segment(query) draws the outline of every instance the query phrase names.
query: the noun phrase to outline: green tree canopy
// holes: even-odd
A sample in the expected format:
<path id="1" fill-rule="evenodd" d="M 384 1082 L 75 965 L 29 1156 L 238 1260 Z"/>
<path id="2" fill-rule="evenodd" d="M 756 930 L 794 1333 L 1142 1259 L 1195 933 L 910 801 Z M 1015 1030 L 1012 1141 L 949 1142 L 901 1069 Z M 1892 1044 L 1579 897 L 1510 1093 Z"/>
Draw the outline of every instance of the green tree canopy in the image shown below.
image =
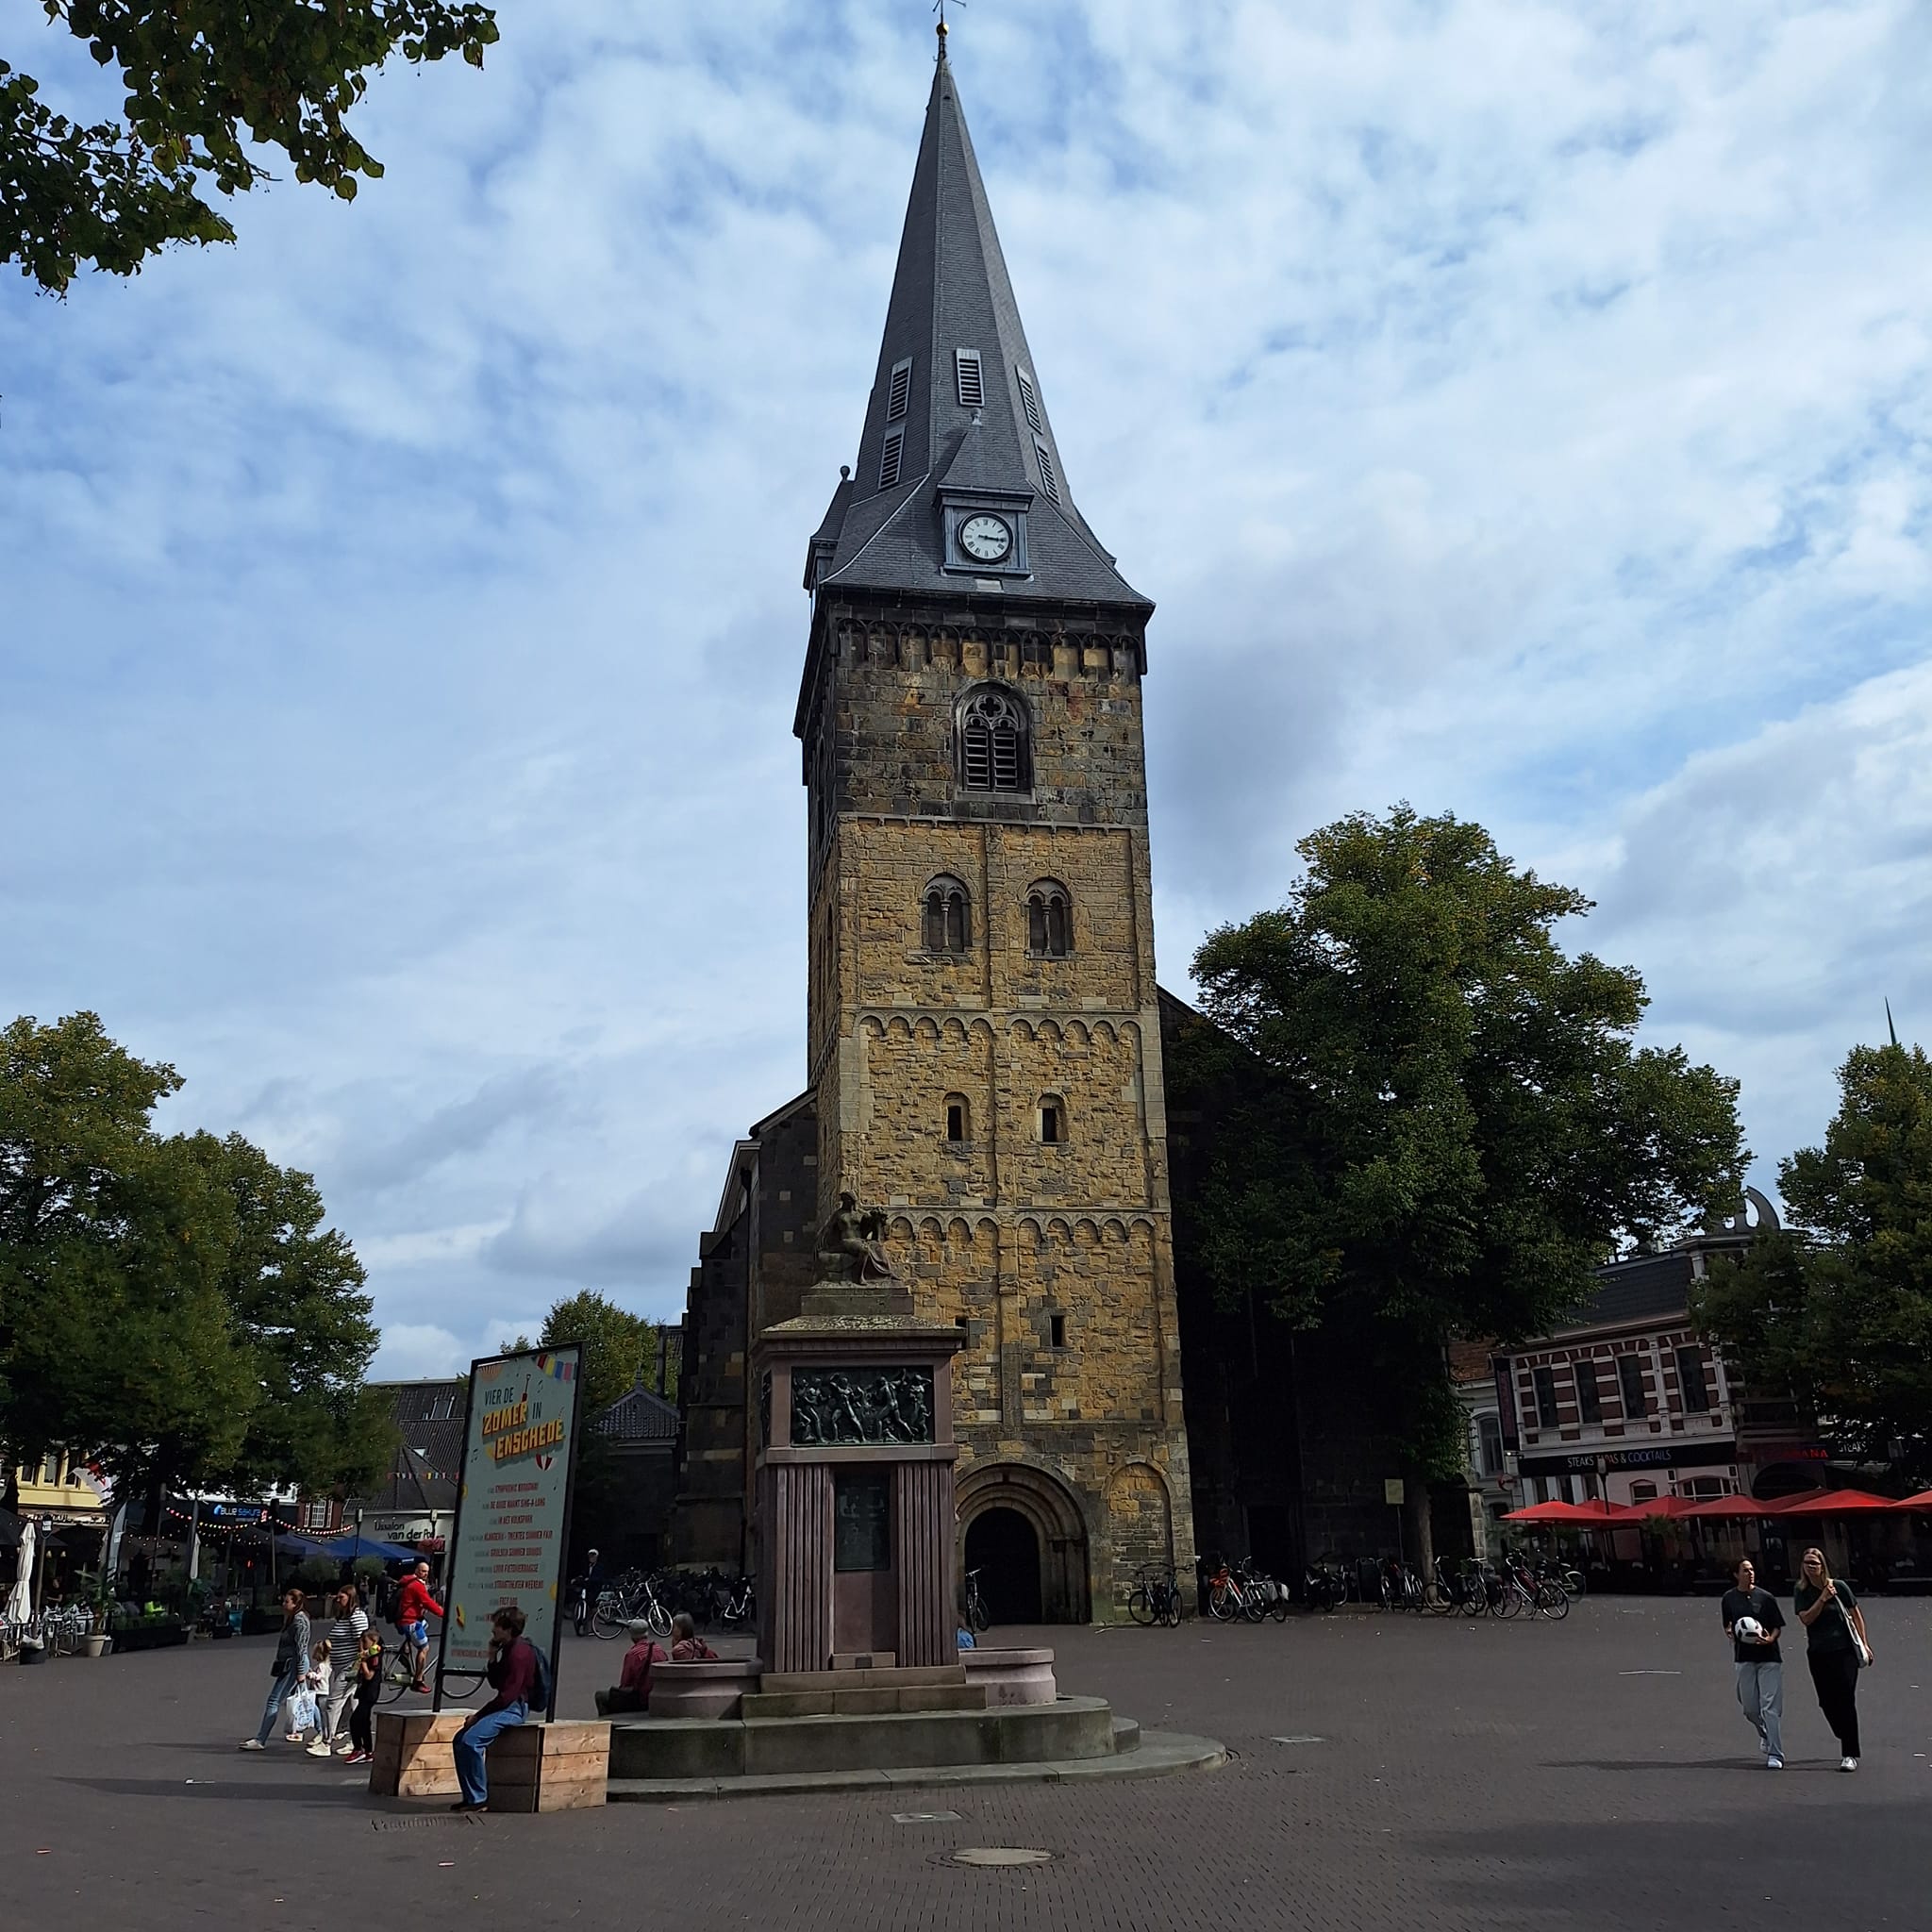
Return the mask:
<path id="1" fill-rule="evenodd" d="M 1223 1094 L 1227 1117 L 1185 1239 L 1224 1304 L 1252 1299 L 1295 1325 L 1341 1329 L 1374 1360 L 1383 1427 L 1409 1477 L 1414 1548 L 1427 1553 L 1424 1478 L 1459 1468 L 1463 1423 L 1445 1364 L 1452 1339 L 1513 1340 L 1541 1331 L 1588 1293 L 1591 1271 L 1622 1246 L 1652 1241 L 1740 1190 L 1742 1160 L 1734 1083 L 1674 1049 L 1637 1049 L 1633 1038 L 1647 1000 L 1638 974 L 1557 946 L 1555 926 L 1591 909 L 1583 894 L 1514 867 L 1479 825 L 1398 808 L 1383 818 L 1356 813 L 1301 841 L 1307 873 L 1285 907 L 1210 934 L 1193 962 L 1208 1020 L 1177 1051 L 1171 1085 Z"/>
<path id="2" fill-rule="evenodd" d="M 656 1325 L 647 1318 L 631 1313 L 605 1296 L 587 1290 L 556 1302 L 546 1315 L 540 1340 L 544 1347 L 575 1341 L 587 1344 L 587 1384 L 584 1393 L 588 1418 L 593 1418 L 629 1391 L 641 1374 L 648 1381 L 655 1377 L 657 1348 Z"/>
<path id="3" fill-rule="evenodd" d="M 45 1027 L 25 1017 L 0 1032 L 0 1437 L 27 1457 L 58 1444 L 100 1464 L 125 1494 L 154 1493 L 167 1484 L 290 1483 L 325 1490 L 382 1465 L 387 1426 L 361 1390 L 377 1339 L 359 1265 L 342 1236 L 321 1228 L 323 1207 L 308 1175 L 280 1169 L 239 1136 L 158 1135 L 149 1122 L 153 1106 L 182 1084 L 172 1067 L 140 1061 L 109 1039 L 95 1015 L 81 1012 Z"/>
<path id="4" fill-rule="evenodd" d="M 1697 1314 L 1755 1393 L 1795 1396 L 1851 1451 L 1880 1460 L 1895 1454 L 1921 1470 L 1932 1465 L 1932 1064 L 1922 1048 L 1855 1048 L 1840 1070 L 1840 1103 L 1821 1147 L 1800 1149 L 1779 1164 L 1779 1186 L 1792 1226 L 1760 1236 L 1736 1269 L 1714 1270 L 1700 1288 Z"/>
<path id="5" fill-rule="evenodd" d="M 366 91 L 368 74 L 396 54 L 418 65 L 458 53 L 475 67 L 499 35 L 491 8 L 463 0 L 41 0 L 48 22 L 80 38 L 98 65 L 118 67 L 125 93 L 119 117 L 92 124 L 58 111 L 42 99 L 39 81 L 0 58 L 0 250 L 45 291 L 63 292 L 82 264 L 126 275 L 169 243 L 231 242 L 232 225 L 204 198 L 204 187 L 230 196 L 271 178 L 263 151 L 280 151 L 299 182 L 316 182 L 346 199 L 383 169 L 349 130 L 345 118 Z"/>

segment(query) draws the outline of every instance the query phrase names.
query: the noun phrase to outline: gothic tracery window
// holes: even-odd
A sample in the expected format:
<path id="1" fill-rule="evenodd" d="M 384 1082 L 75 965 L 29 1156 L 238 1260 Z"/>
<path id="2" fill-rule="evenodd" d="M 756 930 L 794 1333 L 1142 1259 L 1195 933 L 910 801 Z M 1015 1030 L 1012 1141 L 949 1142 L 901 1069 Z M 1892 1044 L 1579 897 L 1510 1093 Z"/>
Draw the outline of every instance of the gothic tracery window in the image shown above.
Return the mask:
<path id="1" fill-rule="evenodd" d="M 1054 880 L 1036 882 L 1028 893 L 1028 952 L 1038 957 L 1065 958 L 1072 952 L 1073 942 L 1070 897 L 1065 888 Z"/>
<path id="2" fill-rule="evenodd" d="M 923 949 L 932 953 L 963 954 L 968 951 L 971 938 L 970 905 L 964 885 L 955 877 L 941 875 L 932 880 L 925 889 L 923 912 Z"/>
<path id="3" fill-rule="evenodd" d="M 983 687 L 969 693 L 960 704 L 958 716 L 960 778 L 966 790 L 1013 791 L 1026 790 L 1030 781 L 1027 715 L 1017 695 L 994 687 Z"/>

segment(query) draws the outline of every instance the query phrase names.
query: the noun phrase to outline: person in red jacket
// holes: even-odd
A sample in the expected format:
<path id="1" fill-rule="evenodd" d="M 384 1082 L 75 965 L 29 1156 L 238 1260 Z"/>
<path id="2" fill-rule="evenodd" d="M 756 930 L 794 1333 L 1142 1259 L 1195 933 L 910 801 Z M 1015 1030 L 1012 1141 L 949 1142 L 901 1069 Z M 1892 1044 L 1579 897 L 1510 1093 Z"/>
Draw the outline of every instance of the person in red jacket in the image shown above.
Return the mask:
<path id="1" fill-rule="evenodd" d="M 422 1693 L 430 1690 L 425 1678 L 428 1657 L 428 1616 L 434 1614 L 440 1621 L 444 1615 L 443 1607 L 430 1595 L 428 1585 L 430 1566 L 426 1560 L 419 1560 L 401 1587 L 395 1613 L 395 1624 L 412 1658 L 413 1689 Z"/>
<path id="2" fill-rule="evenodd" d="M 538 1659 L 533 1646 L 524 1638 L 525 1613 L 513 1606 L 507 1606 L 494 1612 L 486 1677 L 497 1693 L 491 1701 L 466 1720 L 452 1742 L 456 1769 L 462 1795 L 452 1810 L 479 1811 L 487 1806 L 487 1749 L 503 1729 L 525 1724 L 538 1681 Z"/>

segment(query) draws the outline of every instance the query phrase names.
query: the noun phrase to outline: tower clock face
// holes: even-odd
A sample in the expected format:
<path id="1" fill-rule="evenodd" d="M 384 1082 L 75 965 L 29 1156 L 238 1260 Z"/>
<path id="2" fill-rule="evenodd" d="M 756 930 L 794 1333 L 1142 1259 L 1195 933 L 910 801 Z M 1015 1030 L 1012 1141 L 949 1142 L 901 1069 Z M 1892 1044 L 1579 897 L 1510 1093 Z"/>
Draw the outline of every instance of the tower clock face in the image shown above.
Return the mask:
<path id="1" fill-rule="evenodd" d="M 967 555 L 983 563 L 996 563 L 1006 558 L 1011 551 L 1013 540 L 1011 528 L 1002 518 L 989 513 L 979 513 L 967 518 L 959 526 L 958 541 Z"/>

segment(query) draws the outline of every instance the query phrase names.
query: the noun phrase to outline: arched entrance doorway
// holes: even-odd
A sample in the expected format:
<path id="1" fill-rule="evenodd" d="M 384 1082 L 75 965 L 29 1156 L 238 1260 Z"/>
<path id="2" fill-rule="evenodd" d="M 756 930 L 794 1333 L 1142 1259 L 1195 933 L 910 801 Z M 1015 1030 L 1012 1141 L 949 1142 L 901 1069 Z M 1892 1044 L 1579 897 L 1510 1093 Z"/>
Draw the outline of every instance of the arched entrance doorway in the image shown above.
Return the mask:
<path id="1" fill-rule="evenodd" d="M 961 1572 L 981 1568 L 980 1587 L 993 1621 L 1087 1622 L 1090 1614 L 1089 1553 L 1086 1524 L 1078 1502 L 1068 1487 L 1044 1470 L 1018 1462 L 977 1465 L 960 1476 L 957 1496 L 962 1531 Z"/>
<path id="2" fill-rule="evenodd" d="M 1041 1555 L 1035 1525 L 1016 1509 L 1000 1507 L 987 1509 L 975 1518 L 965 1535 L 965 1570 L 979 1572 L 979 1589 L 992 1624 L 1031 1624 L 1041 1622 Z"/>

